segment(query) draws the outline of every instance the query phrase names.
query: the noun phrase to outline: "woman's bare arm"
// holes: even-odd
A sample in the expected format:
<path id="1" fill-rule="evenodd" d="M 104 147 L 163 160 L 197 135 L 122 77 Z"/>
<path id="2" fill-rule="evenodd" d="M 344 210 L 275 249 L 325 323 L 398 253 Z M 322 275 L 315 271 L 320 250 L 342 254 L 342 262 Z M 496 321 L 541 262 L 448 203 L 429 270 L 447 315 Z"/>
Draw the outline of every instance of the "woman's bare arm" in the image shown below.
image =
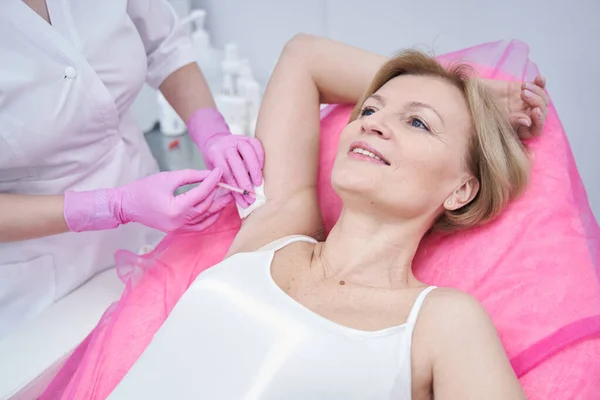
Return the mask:
<path id="1" fill-rule="evenodd" d="M 432 338 L 433 388 L 435 400 L 525 400 L 525 395 L 513 370 L 494 326 L 485 309 L 473 298 L 465 293 L 453 289 L 437 288 L 431 295 L 427 310 L 424 304 L 423 311 L 430 315 L 425 320 L 421 330 L 433 330 L 436 336 Z"/>
<path id="2" fill-rule="evenodd" d="M 196 63 L 191 63 L 180 68 L 167 77 L 161 85 L 160 89 L 165 98 L 184 121 L 188 121 L 193 113 L 201 108 L 215 108 L 215 103 L 207 83 L 201 71 Z"/>
<path id="3" fill-rule="evenodd" d="M 266 156 L 264 171 L 266 204 L 252 213 L 245 221 L 230 250 L 230 254 L 242 251 L 252 251 L 276 239 L 293 234 L 317 235 L 322 227 L 317 201 L 316 189 L 318 165 L 319 127 L 319 103 L 356 103 L 367 88 L 376 72 L 386 59 L 380 56 L 337 42 L 308 35 L 297 35 L 286 45 L 270 80 L 261 107 L 256 132 L 264 147 Z"/>
<path id="4" fill-rule="evenodd" d="M 57 234 L 65 232 L 69 230 L 64 218 L 63 207 L 64 209 L 64 197 L 61 195 L 50 195 L 46 196 L 9 194 L 0 194 L 0 242 L 8 242 L 19 241 Z"/>

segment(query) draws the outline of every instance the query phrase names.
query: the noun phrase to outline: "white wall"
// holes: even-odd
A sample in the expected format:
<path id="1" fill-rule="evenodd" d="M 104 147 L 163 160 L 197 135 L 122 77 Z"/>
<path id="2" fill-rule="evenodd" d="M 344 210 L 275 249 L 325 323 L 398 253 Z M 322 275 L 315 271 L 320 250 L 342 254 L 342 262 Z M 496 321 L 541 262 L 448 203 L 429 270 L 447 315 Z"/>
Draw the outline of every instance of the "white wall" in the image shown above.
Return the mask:
<path id="1" fill-rule="evenodd" d="M 241 53 L 250 59 L 258 78 L 265 82 L 284 43 L 295 33 L 304 32 L 322 35 L 383 54 L 390 54 L 402 48 L 418 44 L 439 54 L 488 41 L 517 38 L 524 41 L 531 46 L 531 56 L 548 80 L 548 88 L 566 130 L 596 218 L 600 220 L 600 94 L 600 0 L 555 0 L 551 2 L 540 0 L 508 0 L 502 1 L 462 0 L 458 1 L 436 0 L 403 1 L 393 0 L 190 0 L 193 7 L 202 7 L 208 11 L 207 25 L 213 36 L 213 43 L 220 47 L 231 41 L 239 44 Z"/>

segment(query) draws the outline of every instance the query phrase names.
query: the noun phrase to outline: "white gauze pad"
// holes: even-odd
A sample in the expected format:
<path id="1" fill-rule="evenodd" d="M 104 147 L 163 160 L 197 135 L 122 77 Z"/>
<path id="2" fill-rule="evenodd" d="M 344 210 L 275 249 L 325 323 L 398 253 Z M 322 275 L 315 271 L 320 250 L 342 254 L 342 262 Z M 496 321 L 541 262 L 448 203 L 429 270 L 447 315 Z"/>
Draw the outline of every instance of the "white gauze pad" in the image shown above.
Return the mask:
<path id="1" fill-rule="evenodd" d="M 265 204 L 266 198 L 264 192 L 264 179 L 263 182 L 260 186 L 254 186 L 252 191 L 256 194 L 256 198 L 254 202 L 246 208 L 241 207 L 240 205 L 236 203 L 237 208 L 239 216 L 243 219 L 249 215 L 256 209 L 260 207 Z"/>

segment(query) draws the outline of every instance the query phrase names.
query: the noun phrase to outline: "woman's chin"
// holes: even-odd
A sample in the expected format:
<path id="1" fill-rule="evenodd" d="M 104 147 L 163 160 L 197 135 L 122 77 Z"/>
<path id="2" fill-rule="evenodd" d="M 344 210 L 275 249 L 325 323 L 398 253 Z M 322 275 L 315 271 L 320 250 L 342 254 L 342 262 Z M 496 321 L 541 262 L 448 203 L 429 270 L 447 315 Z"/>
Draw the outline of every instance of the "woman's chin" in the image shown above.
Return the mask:
<path id="1" fill-rule="evenodd" d="M 376 193 L 375 183 L 373 179 L 360 174 L 356 174 L 346 170 L 340 171 L 333 170 L 331 182 L 333 188 L 340 197 L 344 197 L 344 194 L 360 195 L 364 199 L 368 199 Z"/>

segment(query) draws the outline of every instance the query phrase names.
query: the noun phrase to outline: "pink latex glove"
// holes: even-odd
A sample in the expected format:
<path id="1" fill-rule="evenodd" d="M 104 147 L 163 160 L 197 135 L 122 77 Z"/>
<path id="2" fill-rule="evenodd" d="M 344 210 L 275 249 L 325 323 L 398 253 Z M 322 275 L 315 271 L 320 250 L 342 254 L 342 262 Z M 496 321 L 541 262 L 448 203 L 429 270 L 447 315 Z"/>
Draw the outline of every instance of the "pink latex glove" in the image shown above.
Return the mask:
<path id="1" fill-rule="evenodd" d="M 70 230 L 76 232 L 110 229 L 129 222 L 136 222 L 167 233 L 175 231 L 190 231 L 199 232 L 205 230 L 217 220 L 222 209 L 234 199 L 228 194 L 217 199 L 217 184 L 222 176 L 222 171 L 218 168 L 211 171 L 185 170 L 159 173 L 118 188 L 79 192 L 69 191 L 65 192 L 64 209 L 64 218 Z M 179 186 L 200 183 L 197 187 L 175 197 L 174 192 Z"/>
<path id="2" fill-rule="evenodd" d="M 262 169 L 264 165 L 264 151 L 259 139 L 232 134 L 222 115 L 214 108 L 203 108 L 196 111 L 190 118 L 187 125 L 189 134 L 198 147 L 208 168 L 222 168 L 224 181 L 229 184 L 250 191 L 254 190 L 252 185 L 262 185 Z M 256 200 L 252 197 L 233 193 L 234 197 L 239 205 L 245 208 Z"/>

